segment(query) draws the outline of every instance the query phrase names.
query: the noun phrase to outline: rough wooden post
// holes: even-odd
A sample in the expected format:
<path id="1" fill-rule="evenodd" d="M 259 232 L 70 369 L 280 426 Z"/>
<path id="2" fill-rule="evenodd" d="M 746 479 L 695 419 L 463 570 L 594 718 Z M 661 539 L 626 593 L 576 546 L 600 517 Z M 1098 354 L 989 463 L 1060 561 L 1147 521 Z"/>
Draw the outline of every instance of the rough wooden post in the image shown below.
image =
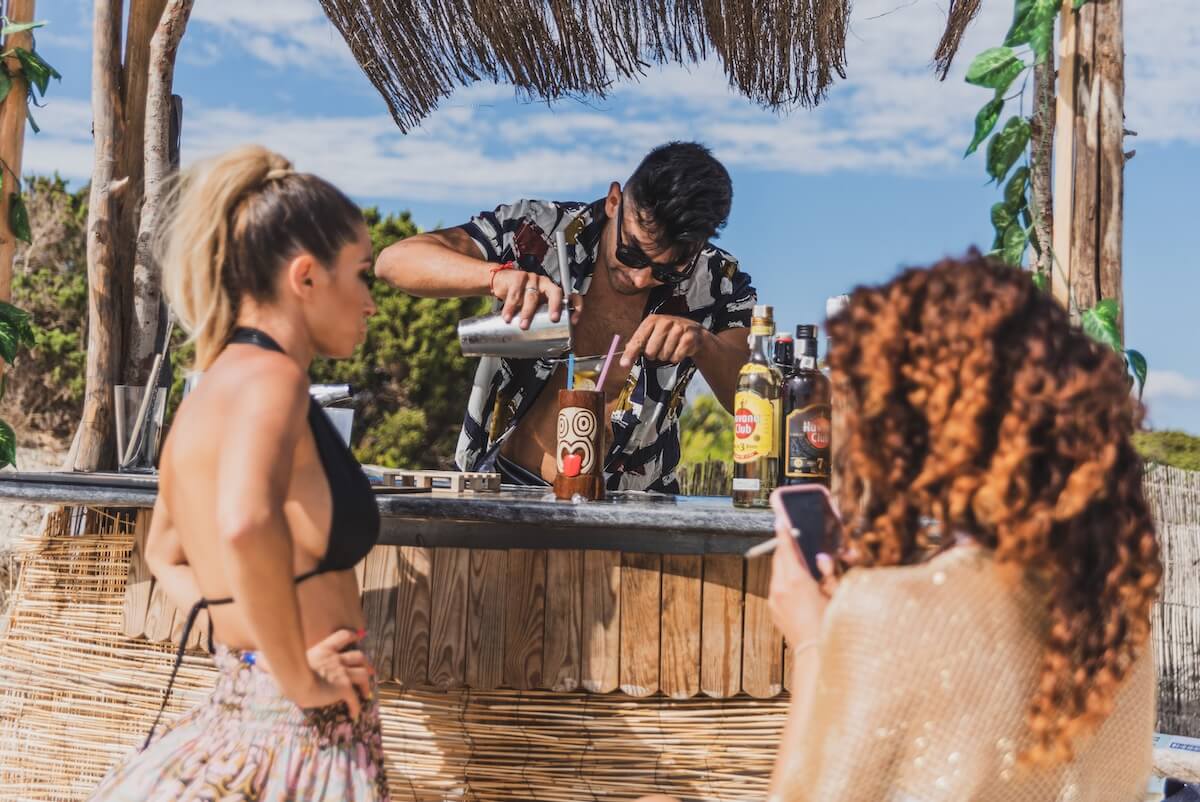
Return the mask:
<path id="1" fill-rule="evenodd" d="M 122 330 L 120 312 L 119 283 L 116 279 L 113 196 L 117 179 L 118 147 L 122 114 L 120 80 L 121 0 L 94 0 L 92 91 L 94 158 L 88 211 L 87 250 L 89 294 L 89 319 L 86 361 L 86 387 L 82 419 L 67 463 L 76 470 L 93 471 L 109 460 L 113 452 L 113 388 L 119 377 L 119 346 Z"/>
<path id="2" fill-rule="evenodd" d="M 1116 299 L 1122 311 L 1117 325 L 1124 339 L 1123 264 L 1123 177 L 1125 161 L 1124 144 L 1124 77 L 1123 0 L 1101 0 L 1095 10 L 1095 61 L 1094 78 L 1098 85 L 1098 128 L 1099 138 L 1098 161 L 1098 229 L 1097 233 L 1098 285 L 1100 297 Z"/>
<path id="3" fill-rule="evenodd" d="M 120 374 L 126 384 L 143 384 L 150 368 L 158 325 L 158 287 L 141 282 L 135 265 L 143 202 L 143 183 L 148 156 L 144 146 L 149 137 L 148 122 L 149 106 L 157 101 L 152 95 L 154 76 L 153 38 L 159 36 L 165 20 L 164 11 L 168 0 L 130 0 L 125 40 L 123 75 L 123 97 L 122 134 L 119 149 L 118 175 L 128 177 L 130 190 L 119 198 L 116 205 L 115 258 L 122 287 L 123 352 Z M 170 62 L 173 67 L 175 48 L 171 48 Z M 170 94 L 168 74 L 167 101 Z"/>
<path id="4" fill-rule="evenodd" d="M 1035 271 L 1048 277 L 1052 275 L 1053 237 L 1052 211 L 1053 207 L 1052 182 L 1052 166 L 1055 126 L 1055 71 L 1052 59 L 1034 68 L 1034 112 L 1031 123 L 1032 132 L 1031 179 L 1030 204 L 1033 218 L 1034 236 L 1040 250 L 1033 264 Z"/>
<path id="5" fill-rule="evenodd" d="M 1071 101 L 1072 144 L 1070 148 L 1072 195 L 1062 201 L 1071 205 L 1069 253 L 1070 285 L 1076 314 L 1103 299 L 1115 299 L 1123 310 L 1122 255 L 1124 143 L 1124 79 L 1123 0 L 1092 0 L 1075 13 L 1064 7 L 1064 27 L 1074 26 L 1074 46 L 1070 60 L 1065 52 L 1061 76 L 1072 88 L 1061 93 Z M 1118 326 L 1123 330 L 1123 314 Z M 1061 151 L 1059 159 L 1069 158 Z"/>
<path id="6" fill-rule="evenodd" d="M 8 64 L 12 82 L 9 93 L 0 109 L 0 159 L 4 165 L 0 180 L 2 187 L 0 191 L 0 301 L 11 301 L 12 271 L 16 239 L 9 227 L 10 193 L 20 193 L 23 146 L 27 113 L 27 84 L 18 61 L 13 57 Z M 7 4 L 7 17 L 14 23 L 29 22 L 33 20 L 35 0 L 10 0 Z M 4 51 L 16 47 L 32 49 L 32 37 L 29 31 L 8 36 L 3 44 Z M 4 365 L 0 361 L 0 372 Z"/>
<path id="7" fill-rule="evenodd" d="M 149 77 L 145 107 L 144 166 L 144 200 L 137 230 L 136 251 L 133 269 L 133 315 L 126 377 L 140 383 L 148 372 L 160 323 L 161 275 L 154 258 L 152 244 L 166 190 L 166 180 L 173 168 L 171 131 L 174 105 L 171 93 L 176 55 L 193 6 L 193 0 L 171 0 L 164 8 L 150 44 Z"/>
<path id="8" fill-rule="evenodd" d="M 1051 276 L 1051 286 L 1054 297 L 1066 308 L 1070 310 L 1072 264 L 1071 259 L 1071 239 L 1073 227 L 1074 122 L 1077 79 L 1076 26 L 1072 0 L 1063 0 L 1060 15 L 1058 90 L 1055 112 L 1056 116 L 1053 171 L 1053 246 L 1054 258 Z"/>
<path id="9" fill-rule="evenodd" d="M 1098 219 L 1099 85 L 1095 71 L 1095 17 L 1097 5 L 1095 1 L 1084 6 L 1076 13 L 1077 39 L 1076 97 L 1073 122 L 1074 138 L 1074 180 L 1072 226 L 1070 251 L 1071 265 L 1071 289 L 1077 312 L 1090 308 L 1099 300 L 1099 284 L 1097 272 Z"/>

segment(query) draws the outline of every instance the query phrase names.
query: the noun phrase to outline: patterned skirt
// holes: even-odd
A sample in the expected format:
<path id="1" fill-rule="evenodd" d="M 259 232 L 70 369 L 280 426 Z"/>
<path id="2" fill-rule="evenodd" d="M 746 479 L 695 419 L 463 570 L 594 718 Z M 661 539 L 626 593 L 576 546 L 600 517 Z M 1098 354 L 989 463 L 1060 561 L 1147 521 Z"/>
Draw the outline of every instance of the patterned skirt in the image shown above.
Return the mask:
<path id="1" fill-rule="evenodd" d="M 273 678 L 239 652 L 217 645 L 214 660 L 220 672 L 212 696 L 174 722 L 145 749 L 134 753 L 110 772 L 90 799 L 109 801 L 221 800 L 230 802 L 292 800 L 309 801 L 388 802 L 377 697 L 367 701 L 357 722 L 350 719 L 344 702 L 326 708 L 302 709 L 283 696 Z"/>

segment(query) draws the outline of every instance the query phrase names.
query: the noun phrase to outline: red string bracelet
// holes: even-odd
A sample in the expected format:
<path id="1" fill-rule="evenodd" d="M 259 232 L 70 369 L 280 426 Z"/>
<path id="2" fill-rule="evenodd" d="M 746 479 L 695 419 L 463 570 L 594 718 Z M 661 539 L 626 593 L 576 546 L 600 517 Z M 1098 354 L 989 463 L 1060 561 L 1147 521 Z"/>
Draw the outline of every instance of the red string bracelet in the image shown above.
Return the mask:
<path id="1" fill-rule="evenodd" d="M 494 297 L 494 283 L 497 273 L 501 271 L 514 269 L 516 264 L 512 261 L 508 261 L 500 264 L 494 265 L 490 268 L 489 290 Z"/>

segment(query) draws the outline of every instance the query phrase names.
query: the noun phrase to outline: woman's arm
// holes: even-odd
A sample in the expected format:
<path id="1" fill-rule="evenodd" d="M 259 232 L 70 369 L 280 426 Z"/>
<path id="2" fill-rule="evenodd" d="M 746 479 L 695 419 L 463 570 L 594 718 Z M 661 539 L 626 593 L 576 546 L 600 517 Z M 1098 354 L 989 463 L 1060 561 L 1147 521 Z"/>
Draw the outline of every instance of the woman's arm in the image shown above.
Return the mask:
<path id="1" fill-rule="evenodd" d="M 189 610 L 202 596 L 193 568 L 188 564 L 177 531 L 174 526 L 164 499 L 166 493 L 162 483 L 155 503 L 149 531 L 146 538 L 145 551 L 146 563 L 155 579 L 179 610 Z"/>
<path id="2" fill-rule="evenodd" d="M 344 678 L 326 680 L 310 667 L 293 576 L 293 542 L 283 508 L 291 481 L 295 450 L 307 425 L 308 379 L 296 364 L 277 354 L 262 354 L 262 367 L 250 373 L 239 394 L 241 406 L 220 431 L 216 508 L 217 536 L 232 593 L 260 652 L 284 694 L 302 707 L 318 707 L 345 700 L 353 717 L 358 715 L 361 706 L 353 686 Z"/>

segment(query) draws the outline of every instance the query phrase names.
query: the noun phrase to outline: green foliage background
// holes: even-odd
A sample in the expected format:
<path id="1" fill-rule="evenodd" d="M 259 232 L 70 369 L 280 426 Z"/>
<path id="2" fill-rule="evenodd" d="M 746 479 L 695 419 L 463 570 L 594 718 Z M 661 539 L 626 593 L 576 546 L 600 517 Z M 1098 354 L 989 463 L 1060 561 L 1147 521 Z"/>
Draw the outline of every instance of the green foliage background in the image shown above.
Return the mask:
<path id="1" fill-rule="evenodd" d="M 355 386 L 359 401 L 354 433 L 357 455 L 362 461 L 399 467 L 443 468 L 450 466 L 475 363 L 461 356 L 455 329 L 459 319 L 487 311 L 488 299 L 433 300 L 409 297 L 377 281 L 372 290 L 380 311 L 369 323 L 366 344 L 349 360 L 317 362 L 311 371 L 315 382 L 349 382 Z M 32 314 L 34 344 L 20 355 L 7 375 L 8 393 L 0 407 L 0 417 L 15 421 L 24 441 L 48 438 L 64 443 L 73 433 L 81 413 L 84 387 L 87 300 L 85 239 L 88 188 L 71 191 L 59 176 L 29 179 L 27 197 L 33 241 L 18 248 L 14 277 L 14 303 Z M 686 408 L 681 417 L 682 465 L 731 460 L 732 418 L 711 395 L 701 395 Z M 1200 439 L 1182 432 L 1139 433 L 1135 443 L 1148 460 L 1200 471 Z M 376 208 L 363 210 L 376 252 L 418 231 L 408 213 L 382 215 Z M 170 398 L 171 412 L 178 403 L 192 348 L 183 346 L 184 335 L 177 330 L 174 352 L 175 382 Z"/>
<path id="2" fill-rule="evenodd" d="M 379 281 L 371 289 L 380 311 L 369 323 L 366 343 L 350 360 L 316 362 L 312 369 L 313 382 L 351 383 L 359 397 L 353 439 L 359 460 L 397 467 L 450 468 L 475 363 L 461 356 L 455 328 L 461 318 L 483 313 L 489 306 L 488 299 L 419 299 L 397 292 Z M 14 280 L 14 303 L 32 315 L 34 338 L 32 349 L 21 354 L 9 376 L 9 392 L 0 409 L 15 422 L 27 442 L 40 436 L 62 441 L 71 437 L 81 414 L 84 390 L 87 305 L 86 258 L 87 186 L 71 192 L 60 177 L 31 179 L 28 193 L 33 242 L 18 251 Z M 363 210 L 376 254 L 388 245 L 418 232 L 408 213 L 382 215 L 376 207 Z M 173 341 L 174 381 L 168 408 L 168 418 L 178 406 L 187 369 L 194 357 L 184 333 L 177 328 Z"/>

